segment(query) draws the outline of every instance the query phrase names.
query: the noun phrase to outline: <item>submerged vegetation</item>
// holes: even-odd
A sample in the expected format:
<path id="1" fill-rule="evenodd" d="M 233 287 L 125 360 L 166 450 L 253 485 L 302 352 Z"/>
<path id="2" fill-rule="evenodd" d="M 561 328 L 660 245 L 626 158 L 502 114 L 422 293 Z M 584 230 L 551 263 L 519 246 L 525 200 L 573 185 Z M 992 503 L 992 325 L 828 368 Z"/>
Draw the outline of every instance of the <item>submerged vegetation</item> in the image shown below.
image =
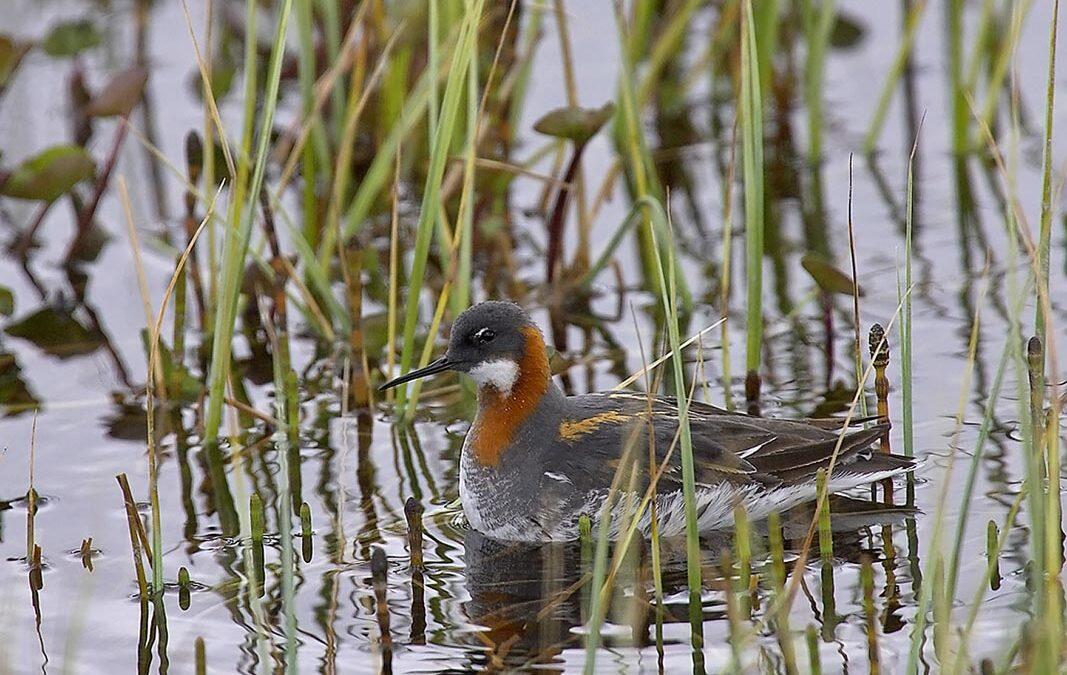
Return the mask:
<path id="1" fill-rule="evenodd" d="M 0 577 L 0 673 L 52 667 L 89 672 L 137 664 L 138 672 L 392 671 L 525 667 L 721 671 L 1057 672 L 1065 665 L 1061 503 L 1062 311 L 1056 290 L 1066 269 L 1055 145 L 1058 1 L 965 3 L 906 0 L 866 17 L 833 0 L 637 0 L 613 3 L 327 0 L 133 2 L 119 9 L 73 0 L 69 12 L 22 3 L 27 25 L 0 25 L 0 128 L 11 141 L 0 156 L 0 216 L 7 236 L 0 281 L 0 547 L 7 561 Z M 380 396 L 375 385 L 433 360 L 452 319 L 475 299 L 509 297 L 536 311 L 552 348 L 552 367 L 568 393 L 619 386 L 677 397 L 680 425 L 672 450 L 682 468 L 688 525 L 684 542 L 636 535 L 636 512 L 611 544 L 608 518 L 584 520 L 579 543 L 529 547 L 488 540 L 458 521 L 456 461 L 474 391 L 463 381 L 412 383 Z M 733 533 L 697 535 L 689 401 L 739 406 L 751 414 L 894 421 L 879 447 L 923 459 L 917 474 L 863 494 L 829 495 L 824 474 L 814 504 L 754 522 L 738 506 Z M 655 465 L 635 446 L 618 469 L 613 491 Z M 26 102 L 62 113 L 26 134 Z M 128 653 L 102 653 L 97 634 L 137 643 Z M 883 42 L 876 72 L 866 47 L 875 32 Z M 1041 35 L 1041 62 L 1019 47 Z M 44 74 L 59 85 L 32 92 Z"/>

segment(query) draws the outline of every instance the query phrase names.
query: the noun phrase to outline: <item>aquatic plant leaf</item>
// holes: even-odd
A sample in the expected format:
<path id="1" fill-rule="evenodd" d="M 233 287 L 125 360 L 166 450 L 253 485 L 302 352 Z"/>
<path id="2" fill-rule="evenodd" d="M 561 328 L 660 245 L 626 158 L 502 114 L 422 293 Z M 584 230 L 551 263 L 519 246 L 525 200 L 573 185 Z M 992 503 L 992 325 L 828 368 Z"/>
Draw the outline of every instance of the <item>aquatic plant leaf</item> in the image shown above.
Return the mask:
<path id="1" fill-rule="evenodd" d="M 817 254 L 809 252 L 804 255 L 801 261 L 802 266 L 811 276 L 822 290 L 826 292 L 852 296 L 855 288 L 852 278 Z M 858 288 L 858 295 L 863 296 L 863 290 Z"/>
<path id="2" fill-rule="evenodd" d="M 87 19 L 79 19 L 60 23 L 54 26 L 41 43 L 41 47 L 48 55 L 59 58 L 75 56 L 82 51 L 98 46 L 102 41 L 102 35 L 94 23 Z"/>
<path id="3" fill-rule="evenodd" d="M 4 286 L 0 286 L 0 316 L 11 316 L 14 311 L 14 297 L 12 291 L 8 288 Z"/>
<path id="4" fill-rule="evenodd" d="M 116 407 L 107 416 L 103 417 L 104 428 L 107 436 L 114 439 L 129 441 L 143 441 L 147 439 L 148 433 L 147 416 L 143 400 L 134 398 L 124 399 L 116 395 L 114 402 Z M 155 409 L 154 421 L 156 430 L 167 428 L 167 421 L 164 408 L 160 407 Z"/>
<path id="5" fill-rule="evenodd" d="M 51 355 L 64 358 L 92 353 L 102 345 L 101 337 L 84 326 L 74 317 L 69 309 L 53 306 L 46 306 L 8 326 L 4 331 L 10 336 L 27 340 L 43 351 Z"/>
<path id="6" fill-rule="evenodd" d="M 39 154 L 23 162 L 0 187 L 0 194 L 21 199 L 45 201 L 53 201 L 69 191 L 78 182 L 91 178 L 95 173 L 95 163 L 92 158 L 83 148 L 72 145 L 58 145 L 47 149 Z"/>
<path id="7" fill-rule="evenodd" d="M 614 103 L 609 102 L 600 108 L 563 107 L 551 111 L 535 122 L 534 129 L 540 133 L 554 137 L 568 139 L 580 144 L 587 142 L 612 117 L 614 110 Z"/>
<path id="8" fill-rule="evenodd" d="M 33 410 L 39 402 L 21 375 L 21 369 L 13 353 L 0 351 L 0 406 L 7 409 L 2 411 L 5 416 L 13 416 Z M 4 502 L 0 501 L 0 511 L 4 510 Z"/>
<path id="9" fill-rule="evenodd" d="M 95 117 L 125 116 L 138 104 L 142 97 L 147 82 L 148 74 L 144 68 L 134 67 L 116 73 L 107 84 L 88 104 L 85 111 L 88 116 Z"/>
<path id="10" fill-rule="evenodd" d="M 18 67 L 24 55 L 29 49 L 29 45 L 19 42 L 7 35 L 0 35 L 0 87 L 5 86 Z"/>
<path id="11" fill-rule="evenodd" d="M 855 47 L 865 38 L 866 30 L 863 25 L 852 18 L 844 14 L 838 14 L 834 20 L 829 38 L 830 45 L 834 48 L 839 49 L 850 49 Z"/>
<path id="12" fill-rule="evenodd" d="M 238 75 L 238 66 L 229 55 L 222 55 L 213 59 L 211 63 L 211 90 L 212 96 L 217 102 L 226 97 L 231 91 Z M 197 98 L 203 103 L 204 99 L 203 80 L 199 72 L 193 72 L 189 78 L 189 85 Z"/>
<path id="13" fill-rule="evenodd" d="M 69 259 L 73 261 L 90 262 L 97 260 L 104 247 L 111 239 L 111 235 L 102 227 L 94 223 L 84 231 L 72 245 L 68 253 Z"/>
<path id="14" fill-rule="evenodd" d="M 172 400 L 186 403 L 198 400 L 203 388 L 201 381 L 192 375 L 189 369 L 182 364 L 175 362 L 171 349 L 160 339 L 156 352 L 162 369 L 165 382 L 161 384 L 166 388 L 168 398 Z M 147 329 L 142 329 L 141 337 L 147 360 L 151 355 L 151 337 Z M 156 386 L 161 386 L 158 382 Z"/>

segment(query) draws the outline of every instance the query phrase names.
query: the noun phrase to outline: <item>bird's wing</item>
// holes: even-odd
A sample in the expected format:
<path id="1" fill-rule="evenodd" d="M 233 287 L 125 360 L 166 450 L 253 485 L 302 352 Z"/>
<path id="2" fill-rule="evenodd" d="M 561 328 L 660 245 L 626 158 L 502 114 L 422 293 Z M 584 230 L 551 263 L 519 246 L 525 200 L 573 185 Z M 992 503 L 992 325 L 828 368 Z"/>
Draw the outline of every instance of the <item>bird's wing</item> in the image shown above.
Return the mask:
<path id="1" fill-rule="evenodd" d="M 811 481 L 820 468 L 828 468 L 833 457 L 835 469 L 862 473 L 878 471 L 886 467 L 865 466 L 876 460 L 882 463 L 896 461 L 896 456 L 872 455 L 870 446 L 889 428 L 885 424 L 843 433 L 841 425 L 836 429 L 799 420 L 757 418 L 695 402 L 689 408 L 690 432 L 696 484 L 704 485 L 760 483 L 770 485 Z M 561 426 L 561 454 L 568 467 L 586 474 L 601 485 L 608 485 L 625 459 L 636 464 L 644 478 L 640 485 L 647 486 L 650 428 L 656 469 L 662 471 L 657 486 L 661 492 L 679 489 L 682 479 L 678 410 L 674 399 L 629 392 L 616 392 L 577 397 L 572 426 Z"/>
<path id="2" fill-rule="evenodd" d="M 566 467 L 569 475 L 577 475 L 595 485 L 610 485 L 619 468 L 634 469 L 633 476 L 643 490 L 648 486 L 650 453 L 655 462 L 653 471 L 658 472 L 657 491 L 668 492 L 680 489 L 682 479 L 680 439 L 677 408 L 664 399 L 652 398 L 652 406 L 643 394 L 612 394 L 582 396 L 572 410 L 570 419 L 561 424 L 556 456 Z M 697 484 L 713 486 L 726 482 L 745 484 L 756 479 L 757 469 L 725 443 L 726 437 L 715 433 L 712 424 L 691 423 L 694 471 Z M 752 443 L 764 442 L 765 438 L 753 436 Z"/>

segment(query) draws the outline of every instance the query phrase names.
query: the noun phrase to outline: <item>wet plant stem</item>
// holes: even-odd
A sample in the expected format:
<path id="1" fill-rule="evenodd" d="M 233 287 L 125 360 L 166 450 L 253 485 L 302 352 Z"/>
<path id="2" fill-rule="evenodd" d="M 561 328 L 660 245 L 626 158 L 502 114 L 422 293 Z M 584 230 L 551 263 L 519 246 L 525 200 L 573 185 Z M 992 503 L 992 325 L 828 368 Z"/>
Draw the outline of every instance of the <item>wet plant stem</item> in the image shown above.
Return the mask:
<path id="1" fill-rule="evenodd" d="M 264 102 L 251 179 L 248 183 L 246 162 L 241 162 L 232 199 L 223 251 L 222 283 L 213 332 L 210 369 L 208 375 L 208 397 L 204 426 L 206 443 L 213 444 L 218 438 L 226 385 L 230 375 L 233 336 L 240 285 L 249 246 L 255 205 L 260 198 L 268 156 L 276 108 L 287 27 L 293 0 L 285 0 L 278 14 L 278 20 L 263 95 Z M 246 75 L 251 82 L 246 102 L 243 147 L 250 151 L 257 88 L 254 77 Z M 245 47 L 252 55 L 245 63 L 255 63 L 255 20 L 256 8 L 253 0 L 248 0 L 248 26 L 250 46 Z"/>
<path id="2" fill-rule="evenodd" d="M 779 596 L 783 593 L 786 574 L 784 559 L 784 545 L 780 515 L 776 512 L 772 512 L 767 520 L 771 561 L 771 577 L 774 593 Z M 789 623 L 790 601 L 777 602 L 778 612 L 774 620 L 774 628 L 782 654 L 784 667 L 787 675 L 795 675 L 798 671 L 793 638 Z"/>
<path id="3" fill-rule="evenodd" d="M 135 502 L 125 472 L 116 476 L 118 482 L 124 498 L 124 504 L 126 512 L 131 546 L 133 554 L 133 560 L 140 600 L 143 604 L 149 596 L 147 579 L 145 573 L 142 553 L 145 542 L 141 532 L 141 525 Z"/>
<path id="4" fill-rule="evenodd" d="M 567 207 L 571 193 L 571 189 L 579 170 L 583 153 L 587 142 L 574 143 L 571 158 L 557 191 L 553 209 L 547 224 L 548 242 L 546 253 L 546 279 L 549 286 L 553 283 L 557 275 L 558 268 L 562 264 L 563 242 Z"/>
<path id="5" fill-rule="evenodd" d="M 81 246 L 90 231 L 101 200 L 110 182 L 110 178 L 117 163 L 119 155 L 128 131 L 128 120 L 127 116 L 122 116 L 118 122 L 112 146 L 103 169 L 98 175 L 89 200 L 83 207 L 77 221 L 75 234 L 70 243 L 64 258 L 67 264 L 71 263 L 76 259 Z"/>
<path id="6" fill-rule="evenodd" d="M 741 25 L 740 120 L 745 211 L 747 314 L 746 366 L 747 376 L 746 396 L 751 406 L 759 400 L 759 372 L 761 357 L 763 327 L 762 306 L 762 271 L 764 231 L 763 136 L 762 98 L 759 53 L 751 0 L 744 0 Z"/>
<path id="7" fill-rule="evenodd" d="M 477 41 L 477 26 L 482 14 L 483 0 L 475 0 L 466 10 L 451 62 L 438 120 L 432 134 L 429 164 L 419 211 L 412 262 L 408 280 L 409 287 L 402 334 L 403 345 L 400 357 L 401 372 L 409 372 L 416 355 L 416 331 L 419 313 L 419 297 L 423 288 L 430 246 L 439 215 L 441 189 L 445 165 L 451 149 L 452 140 L 457 124 L 461 94 L 469 72 L 469 60 L 474 58 Z M 409 419 L 410 412 L 407 408 L 409 389 L 404 385 L 397 389 L 397 407 L 401 417 Z"/>
<path id="8" fill-rule="evenodd" d="M 388 675 L 392 672 L 392 641 L 388 603 L 388 562 L 384 550 L 379 547 L 374 547 L 371 556 L 371 566 L 372 584 L 375 598 L 376 614 L 380 638 L 381 673 Z"/>

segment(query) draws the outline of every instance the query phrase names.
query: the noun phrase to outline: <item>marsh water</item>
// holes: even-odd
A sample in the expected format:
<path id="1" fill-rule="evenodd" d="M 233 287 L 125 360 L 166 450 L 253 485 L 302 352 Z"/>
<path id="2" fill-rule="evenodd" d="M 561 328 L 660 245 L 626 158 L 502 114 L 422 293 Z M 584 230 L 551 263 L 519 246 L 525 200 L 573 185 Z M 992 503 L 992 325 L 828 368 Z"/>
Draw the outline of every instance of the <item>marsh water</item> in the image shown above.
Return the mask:
<path id="1" fill-rule="evenodd" d="M 840 21 L 825 65 L 823 161 L 811 168 L 804 153 L 808 123 L 799 86 L 777 90 L 767 126 L 768 231 L 764 294 L 767 318 L 762 415 L 788 417 L 826 416 L 846 410 L 856 383 L 851 299 L 835 295 L 829 323 L 801 257 L 815 250 L 849 270 L 848 204 L 850 175 L 863 342 L 870 323 L 893 323 L 903 262 L 907 165 L 914 137 L 921 134 L 914 164 L 914 454 L 923 460 L 910 490 L 898 484 L 898 503 L 911 494 L 918 511 L 885 526 L 857 523 L 836 534 L 833 574 L 809 563 L 790 618 L 797 635 L 814 625 L 825 672 L 867 672 L 868 652 L 858 561 L 873 557 L 880 659 L 885 672 L 901 672 L 906 661 L 918 587 L 942 484 L 955 455 L 945 506 L 950 529 L 958 522 L 961 485 L 1013 317 L 1010 275 L 1026 266 L 1010 256 L 1002 181 L 995 166 L 975 155 L 959 161 L 952 154 L 946 22 L 940 3 L 931 3 L 916 36 L 911 63 L 891 103 L 875 156 L 858 152 L 900 40 L 905 2 L 839 3 Z M 73 268 L 62 264 L 75 220 L 62 202 L 47 215 L 28 258 L 0 252 L 0 283 L 14 291 L 15 309 L 0 337 L 0 672 L 194 672 L 195 642 L 202 637 L 208 672 L 274 672 L 287 657 L 277 568 L 280 549 L 273 506 L 268 506 L 265 596 L 249 602 L 240 509 L 253 491 L 275 505 L 281 459 L 259 419 L 239 410 L 226 414 L 225 434 L 239 438 L 214 456 L 201 445 L 189 408 L 162 412 L 161 492 L 165 622 L 149 621 L 137 594 L 127 519 L 116 475 L 126 473 L 143 513 L 147 514 L 144 311 L 133 252 L 117 188 L 106 191 L 95 220 L 109 237 Z M 388 405 L 354 412 L 344 399 L 337 349 L 310 336 L 296 321 L 292 346 L 301 395 L 299 498 L 310 506 L 313 532 L 296 570 L 296 662 L 301 672 L 378 672 L 382 650 L 369 562 L 372 548 L 382 546 L 389 560 L 388 599 L 395 672 L 450 672 L 526 666 L 575 672 L 583 665 L 583 595 L 570 587 L 584 573 L 576 547 L 511 547 L 470 532 L 456 506 L 458 456 L 471 411 L 470 394 L 451 389 L 426 395 L 414 426 L 394 425 Z M 645 122 L 670 200 L 682 267 L 697 304 L 687 334 L 716 322 L 723 227 L 723 187 L 733 123 L 709 76 L 681 88 L 718 9 L 705 6 L 689 25 L 688 47 L 672 67 Z M 180 1 L 152 3 L 147 15 L 148 106 L 130 119 L 137 130 L 121 148 L 114 174 L 128 185 L 150 302 L 157 307 L 173 271 L 184 187 L 144 149 L 145 134 L 179 167 L 186 132 L 203 127 L 203 107 L 195 91 L 196 64 Z M 608 389 L 639 368 L 656 332 L 656 297 L 641 289 L 636 251 L 628 240 L 617 253 L 618 273 L 599 277 L 587 311 L 568 328 L 569 386 L 576 392 Z M 986 568 L 986 527 L 991 518 L 1001 524 L 1025 474 L 1017 425 L 1019 384 L 1008 368 L 969 508 L 955 610 L 965 617 Z M 5 166 L 69 137 L 68 82 L 72 62 L 30 51 L 0 100 L 0 147 Z M 79 57 L 94 86 L 130 61 L 136 42 L 134 3 L 63 0 L 6 0 L 0 33 L 38 40 L 58 21 L 90 16 L 103 32 L 103 43 Z M 1050 3 L 1037 2 L 1026 20 L 1017 53 L 1021 120 L 1017 190 L 1030 225 L 1036 228 L 1041 194 L 1041 139 Z M 687 672 L 692 666 L 683 575 L 668 569 L 663 653 L 619 614 L 610 614 L 597 667 L 604 672 Z M 578 98 L 589 107 L 616 100 L 620 65 L 611 2 L 567 2 Z M 1000 659 L 1025 616 L 1025 512 L 1001 556 L 1002 583 L 984 596 L 972 645 L 973 657 Z M 522 300 L 544 328 L 542 183 L 529 176 L 511 182 L 506 201 Z M 511 153 L 518 162 L 542 143 L 532 122 L 567 100 L 552 12 L 544 20 Z M 731 398 L 744 401 L 743 239 L 735 206 L 734 318 L 730 321 Z M 716 672 L 730 659 L 724 594 L 710 579 L 704 597 L 705 664 Z M 235 346 L 247 400 L 258 411 L 271 411 L 270 361 L 245 336 Z M 724 401 L 720 332 L 703 337 L 704 371 L 695 395 L 720 406 Z M 410 568 L 403 506 L 411 496 L 425 508 L 425 571 L 419 580 Z M 1052 238 L 1052 320 L 1064 327 L 1065 240 L 1062 211 L 1056 210 Z M 631 208 L 622 184 L 613 189 L 593 223 L 594 250 L 610 237 Z M 583 160 L 587 184 L 597 186 L 617 158 L 609 133 L 595 137 Z M 31 458 L 33 486 L 40 498 L 33 526 L 44 564 L 39 591 L 28 580 L 26 549 Z M 9 240 L 35 216 L 36 203 L 3 200 L 0 233 Z M 901 451 L 899 335 L 890 327 L 893 443 Z M 752 668 L 781 669 L 776 639 L 756 635 Z M 91 148 L 104 157 L 117 122 L 100 121 Z M 236 128 L 242 106 L 237 86 L 220 109 Z M 382 326 L 383 305 L 371 298 L 363 303 L 368 326 Z M 177 574 L 185 566 L 192 580 L 188 608 L 178 595 Z M 711 537 L 704 545 L 710 577 L 722 544 Z M 976 314 L 981 315 L 973 373 L 967 356 Z M 295 99 L 284 89 L 280 123 L 293 120 Z M 400 208 L 401 227 L 410 226 L 418 207 L 408 199 Z M 193 26 L 203 26 L 204 2 L 189 2 Z M 980 3 L 967 3 L 965 25 L 976 22 Z M 368 338 L 380 350 L 385 331 L 369 327 Z M 91 572 L 78 550 L 91 537 Z M 1034 302 L 1028 299 L 1021 315 L 1030 326 Z M 221 480 L 233 501 L 219 502 Z M 930 648 L 922 665 L 936 671 Z M 370 243 L 388 251 L 388 237 Z M 424 324 L 434 308 L 424 300 Z M 550 159 L 534 168 L 551 173 Z"/>

